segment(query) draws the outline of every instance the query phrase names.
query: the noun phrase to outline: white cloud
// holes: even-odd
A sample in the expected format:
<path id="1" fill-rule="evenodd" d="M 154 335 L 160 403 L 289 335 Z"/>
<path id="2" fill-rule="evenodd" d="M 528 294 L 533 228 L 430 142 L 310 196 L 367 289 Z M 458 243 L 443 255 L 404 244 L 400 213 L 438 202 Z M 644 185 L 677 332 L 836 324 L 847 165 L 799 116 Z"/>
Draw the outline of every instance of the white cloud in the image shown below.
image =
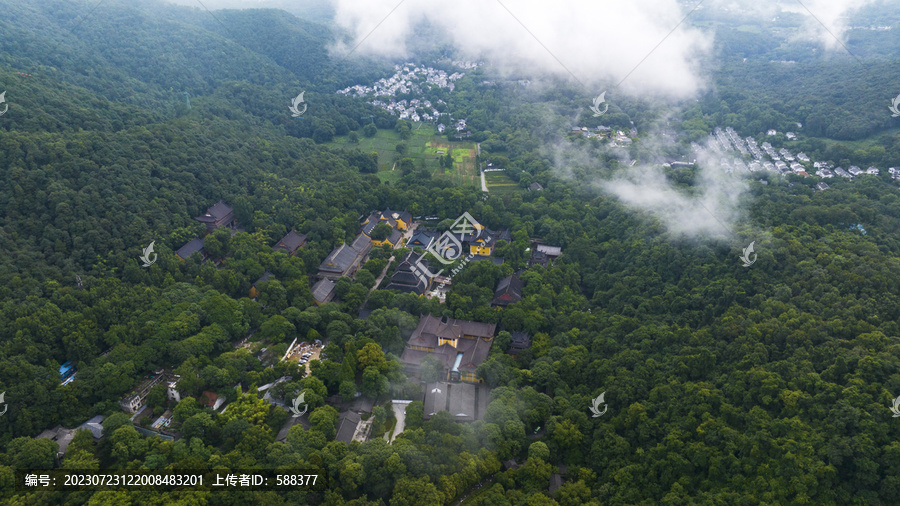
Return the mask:
<path id="1" fill-rule="evenodd" d="M 473 57 L 482 57 L 496 65 L 532 70 L 534 74 L 551 73 L 561 76 L 572 75 L 587 86 L 604 81 L 617 83 L 626 78 L 621 90 L 634 94 L 649 92 L 675 98 L 691 96 L 704 84 L 698 73 L 698 59 L 710 50 L 711 37 L 685 23 L 672 33 L 687 13 L 673 0 L 635 0 L 627 2 L 575 0 L 559 3 L 536 0 L 461 0 L 440 3 L 430 0 L 406 0 L 392 14 L 388 15 L 397 4 L 397 0 L 373 0 L 362 3 L 355 0 L 335 0 L 336 22 L 357 35 L 351 47 L 362 42 L 357 51 L 395 57 L 405 56 L 407 40 L 417 22 L 427 20 L 445 31 L 458 49 Z"/>
<path id="2" fill-rule="evenodd" d="M 740 177 L 727 174 L 714 158 L 704 152 L 697 161 L 699 167 L 692 195 L 671 185 L 661 168 L 652 166 L 637 166 L 624 169 L 611 179 L 598 181 L 596 185 L 604 191 L 613 195 L 630 207 L 650 212 L 664 225 L 669 233 L 675 236 L 686 236 L 691 238 L 730 237 L 734 232 L 734 228 L 745 216 L 740 204 L 747 190 L 747 185 Z"/>
<path id="3" fill-rule="evenodd" d="M 708 0 L 703 3 L 713 9 L 736 13 L 746 17 L 751 22 L 770 21 L 784 12 L 796 13 L 804 17 L 803 30 L 795 35 L 797 39 L 816 40 L 830 50 L 842 50 L 841 43 L 846 41 L 847 18 L 859 9 L 868 4 L 874 3 L 875 0 L 800 0 L 791 0 L 776 2 L 768 2 L 756 0 Z"/>
<path id="4" fill-rule="evenodd" d="M 847 19 L 850 14 L 873 1 L 874 0 L 806 0 L 801 4 L 786 6 L 785 10 L 799 13 L 805 17 L 804 32 L 800 37 L 816 40 L 823 44 L 826 49 L 833 50 L 843 49 L 842 44 L 846 43 L 845 36 L 847 27 Z"/>

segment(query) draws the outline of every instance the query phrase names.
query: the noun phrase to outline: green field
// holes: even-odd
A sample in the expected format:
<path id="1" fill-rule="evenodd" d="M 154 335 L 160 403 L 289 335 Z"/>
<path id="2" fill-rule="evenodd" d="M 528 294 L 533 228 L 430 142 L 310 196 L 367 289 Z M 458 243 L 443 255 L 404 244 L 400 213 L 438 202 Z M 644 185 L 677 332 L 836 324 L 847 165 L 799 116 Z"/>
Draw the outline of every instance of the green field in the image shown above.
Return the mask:
<path id="1" fill-rule="evenodd" d="M 423 167 L 436 175 L 443 174 L 449 177 L 455 184 L 480 188 L 479 174 L 475 164 L 476 147 L 474 142 L 450 142 L 444 137 L 437 135 L 431 124 L 410 122 L 413 126 L 410 138 L 406 142 L 407 150 L 403 157 L 413 158 L 416 168 Z M 396 145 L 403 142 L 394 130 L 379 129 L 375 137 L 367 138 L 358 132 L 360 140 L 358 145 L 349 143 L 346 136 L 338 137 L 326 145 L 333 148 L 357 147 L 365 152 L 377 152 L 379 157 L 378 177 L 384 182 L 397 181 L 400 177 L 399 167 L 395 167 Z M 445 153 L 451 148 L 455 166 L 451 169 L 442 169 L 438 163 L 439 151 Z"/>
<path id="2" fill-rule="evenodd" d="M 519 190 L 519 185 L 507 176 L 506 172 L 502 171 L 485 172 L 485 179 L 490 193 L 503 194 L 512 193 Z"/>

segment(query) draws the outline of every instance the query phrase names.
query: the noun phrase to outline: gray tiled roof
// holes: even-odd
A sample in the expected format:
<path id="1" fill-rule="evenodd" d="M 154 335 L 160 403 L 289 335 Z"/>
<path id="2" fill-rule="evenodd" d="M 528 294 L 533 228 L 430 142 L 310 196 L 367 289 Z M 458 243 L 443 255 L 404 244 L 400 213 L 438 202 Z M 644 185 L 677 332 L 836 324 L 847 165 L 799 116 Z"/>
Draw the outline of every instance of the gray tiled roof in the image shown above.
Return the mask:
<path id="1" fill-rule="evenodd" d="M 358 234 L 351 245 L 353 249 L 362 255 L 367 254 L 372 245 L 370 238 L 362 234 Z"/>
<path id="2" fill-rule="evenodd" d="M 215 222 L 223 219 L 229 217 L 229 215 L 233 215 L 233 208 L 221 200 L 209 208 L 205 214 L 194 218 L 202 222 Z"/>
<path id="3" fill-rule="evenodd" d="M 425 390 L 424 409 L 424 415 L 426 420 L 439 411 L 448 411 L 456 421 L 465 422 L 482 419 L 487 406 L 489 390 L 484 384 L 459 383 L 442 381 L 435 383 L 428 383 Z"/>
<path id="4" fill-rule="evenodd" d="M 291 253 L 295 251 L 306 242 L 307 236 L 304 234 L 299 234 L 294 230 L 290 230 L 273 248 L 275 251 L 279 250 Z"/>
<path id="5" fill-rule="evenodd" d="M 335 440 L 349 443 L 353 438 L 357 426 L 362 417 L 353 411 L 348 411 L 341 414 L 338 429 Z"/>
<path id="6" fill-rule="evenodd" d="M 320 303 L 327 302 L 335 289 L 336 283 L 326 278 L 324 278 L 317 282 L 312 289 L 312 294 L 315 300 Z"/>
<path id="7" fill-rule="evenodd" d="M 407 243 L 408 247 L 418 246 L 423 248 L 427 248 L 429 244 L 431 244 L 439 234 L 435 231 L 425 230 L 420 231 L 416 231 L 414 235 L 411 237 Z"/>
<path id="8" fill-rule="evenodd" d="M 523 283 L 516 273 L 502 279 L 498 284 L 492 304 L 495 305 L 504 305 L 517 302 L 522 298 Z"/>
<path id="9" fill-rule="evenodd" d="M 186 259 L 195 253 L 200 252 L 202 255 L 203 244 L 204 246 L 203 240 L 195 236 L 193 239 L 176 251 L 176 254 L 179 258 Z"/>
<path id="10" fill-rule="evenodd" d="M 331 254 L 320 265 L 319 270 L 338 273 L 343 273 L 349 269 L 358 256 L 358 252 L 349 245 L 343 244 L 331 252 Z"/>
<path id="11" fill-rule="evenodd" d="M 496 324 L 492 324 L 460 320 L 449 318 L 443 319 L 424 314 L 420 320 L 419 324 L 410 337 L 401 359 L 407 365 L 417 367 L 428 351 L 411 349 L 411 345 L 434 349 L 433 354 L 443 362 L 446 368 L 451 368 L 455 362 L 457 355 L 463 353 L 459 367 L 460 371 L 474 372 L 477 367 L 487 358 L 492 341 Z M 457 347 L 446 344 L 438 346 L 439 338 L 457 339 Z M 467 338 L 463 336 L 476 336 L 476 338 Z"/>

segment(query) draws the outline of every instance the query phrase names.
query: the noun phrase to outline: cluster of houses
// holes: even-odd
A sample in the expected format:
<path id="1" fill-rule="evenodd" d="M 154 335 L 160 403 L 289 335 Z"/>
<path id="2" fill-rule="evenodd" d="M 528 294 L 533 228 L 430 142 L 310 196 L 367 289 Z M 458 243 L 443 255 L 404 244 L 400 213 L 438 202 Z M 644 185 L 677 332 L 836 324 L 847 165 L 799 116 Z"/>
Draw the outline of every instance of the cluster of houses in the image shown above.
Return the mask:
<path id="1" fill-rule="evenodd" d="M 449 279 L 434 272 L 440 273 L 440 267 L 432 268 L 426 257 L 425 252 L 437 241 L 441 234 L 437 230 L 425 229 L 417 229 L 407 242 L 405 246 L 414 249 L 400 260 L 386 288 L 419 295 L 434 296 L 441 296 L 431 290 L 432 283 L 438 282 L 447 285 L 451 283 Z M 510 241 L 511 236 L 508 230 L 495 231 L 481 225 L 480 227 L 459 236 L 459 241 L 462 246 L 461 256 L 472 254 L 474 260 L 491 260 L 501 264 L 503 259 L 493 258 L 494 247 L 497 241 L 501 240 Z"/>
<path id="2" fill-rule="evenodd" d="M 495 324 L 424 315 L 409 338 L 401 359 L 406 371 L 414 375 L 420 373 L 422 360 L 431 354 L 443 366 L 438 381 L 429 383 L 423 396 L 426 420 L 443 410 L 450 412 L 457 421 L 466 422 L 483 419 L 489 400 L 489 389 L 476 374 L 477 369 L 487 358 L 497 329 Z M 404 245 L 413 249 L 398 264 L 386 288 L 421 295 L 426 294 L 434 281 L 450 281 L 436 276 L 422 276 L 421 265 L 428 266 L 424 253 L 440 239 L 439 231 L 426 229 L 416 230 L 411 213 L 388 209 L 373 212 L 362 222 L 360 231 L 352 243 L 340 245 L 329 254 L 319 267 L 313 294 L 318 305 L 332 299 L 336 280 L 342 276 L 352 276 L 374 246 L 395 248 Z M 178 388 L 180 377 L 164 369 L 144 377 L 119 403 L 121 409 L 132 415 L 132 420 L 150 416 L 147 398 L 154 387 L 164 385 L 168 400 L 180 403 L 182 396 Z M 359 396 L 350 407 L 340 414 L 337 441 L 366 441 L 371 430 L 372 418 L 364 415 L 372 412 L 374 400 Z M 502 263 L 502 259 L 492 257 L 497 241 L 511 241 L 509 230 L 495 231 L 479 224 L 476 228 L 459 236 L 463 254 Z M 42 433 L 36 438 L 48 438 L 60 444 L 58 458 L 62 458 L 76 431 L 82 429 L 90 431 L 96 440 L 102 437 L 102 416 L 96 416 L 73 430 L 58 426 Z M 207 233 L 222 227 L 237 230 L 234 208 L 220 200 L 195 219 L 205 224 Z M 519 271 L 499 281 L 491 306 L 504 307 L 523 298 L 523 283 Z M 540 265 L 546 267 L 561 254 L 561 249 L 533 239 L 529 266 Z M 140 433 L 171 440 L 178 435 L 168 431 L 172 410 L 167 410 L 151 424 L 151 429 L 135 426 Z M 271 247 L 288 255 L 295 255 L 306 243 L 306 236 L 292 230 Z M 511 332 L 512 338 L 507 353 L 515 357 L 531 347 L 531 338 L 526 332 Z M 205 390 L 197 402 L 214 410 L 224 411 L 227 398 Z M 175 253 L 182 260 L 199 253 L 205 258 L 202 238 L 195 237 Z M 75 369 L 70 361 L 59 367 L 60 383 L 65 386 L 75 378 Z M 278 441 L 284 441 L 292 424 L 310 424 L 305 416 L 289 419 L 278 435 Z M 267 401 L 287 409 L 283 402 L 272 398 L 267 389 L 291 378 L 287 377 L 259 388 Z M 272 274 L 267 272 L 251 287 L 250 296 L 256 297 L 258 284 L 271 278 Z M 386 224 L 390 231 L 385 234 L 384 226 L 376 234 L 376 226 Z"/>
<path id="3" fill-rule="evenodd" d="M 386 245 L 395 248 L 403 245 L 403 237 L 412 225 L 412 216 L 407 211 L 395 211 L 388 209 L 384 211 L 373 211 L 362 223 L 360 231 L 350 244 L 344 243 L 334 249 L 323 261 L 319 266 L 317 275 L 319 279 L 312 288 L 312 292 L 315 302 L 320 305 L 333 300 L 337 280 L 341 277 L 351 277 L 356 271 L 371 250 L 373 246 L 382 247 Z M 391 230 L 387 237 L 379 238 L 374 236 L 374 230 L 380 224 L 387 224 Z"/>
<path id="4" fill-rule="evenodd" d="M 628 133 L 621 130 L 613 130 L 612 128 L 602 125 L 594 127 L 578 126 L 571 128 L 571 134 L 581 135 L 586 138 L 610 139 L 612 147 L 621 146 L 627 147 L 633 143 L 633 138 L 637 136 L 637 129 L 631 128 Z"/>
<path id="5" fill-rule="evenodd" d="M 235 231 L 238 225 L 234 213 L 233 207 L 220 200 L 201 215 L 194 218 L 205 224 L 207 234 L 221 227 L 227 227 Z M 306 244 L 307 235 L 291 230 L 271 248 L 275 251 L 280 251 L 290 256 L 295 255 L 300 248 Z M 205 237 L 195 237 L 176 251 L 175 256 L 181 260 L 185 260 L 195 254 L 199 254 L 203 260 L 207 260 L 208 255 L 204 248 Z M 251 286 L 249 297 L 254 299 L 258 294 L 257 284 L 269 280 L 273 274 L 267 271 Z"/>
<path id="6" fill-rule="evenodd" d="M 65 454 L 69 445 L 79 430 L 85 430 L 90 432 L 95 441 L 101 439 L 103 430 L 102 423 L 104 416 L 98 415 L 89 419 L 74 429 L 69 429 L 58 425 L 52 429 L 43 430 L 35 439 L 48 439 L 57 443 L 58 447 L 56 458 L 61 459 Z"/>
<path id="7" fill-rule="evenodd" d="M 357 85 L 338 90 L 337 93 L 352 96 L 371 96 L 375 99 L 372 104 L 386 110 L 402 119 L 408 119 L 414 121 L 436 121 L 440 113 L 429 100 L 412 99 L 394 100 L 398 94 L 410 94 L 423 95 L 428 88 L 434 87 L 447 89 L 452 92 L 455 87 L 454 82 L 463 77 L 465 73 L 457 72 L 449 74 L 445 71 L 425 66 L 419 66 L 413 63 L 407 63 L 403 65 L 395 65 L 395 74 L 388 78 L 382 78 L 371 86 Z M 476 68 L 477 64 L 466 62 L 461 62 L 465 68 Z"/>
<path id="8" fill-rule="evenodd" d="M 424 315 L 409 338 L 401 359 L 407 372 L 418 375 L 423 358 L 433 355 L 443 367 L 438 382 L 428 383 L 424 397 L 426 419 L 443 410 L 451 412 L 457 421 L 473 421 L 482 419 L 487 406 L 489 390 L 475 374 L 488 355 L 497 329 L 493 324 Z M 387 209 L 373 212 L 362 222 L 360 230 L 353 242 L 340 245 L 330 253 L 318 268 L 318 281 L 312 289 L 316 304 L 324 304 L 334 296 L 335 281 L 341 276 L 352 276 L 374 246 L 407 247 L 412 249 L 398 264 L 386 288 L 425 296 L 434 281 L 450 281 L 430 274 L 431 269 L 425 257 L 425 251 L 435 245 L 440 236 L 439 231 L 427 229 L 416 230 L 411 213 Z M 178 390 L 179 377 L 165 370 L 159 370 L 145 378 L 128 394 L 120 400 L 120 408 L 136 417 L 146 415 L 146 398 L 156 385 L 165 385 L 169 400 L 180 402 L 181 396 Z M 491 257 L 499 240 L 511 241 L 509 230 L 495 231 L 479 224 L 472 230 L 459 236 L 463 254 L 502 263 L 502 259 Z M 347 411 L 341 413 L 337 439 L 343 441 L 366 440 L 371 429 L 371 419 L 364 414 L 371 413 L 373 400 L 359 397 Z M 523 284 L 519 271 L 499 281 L 491 306 L 502 307 L 522 300 Z M 206 224 L 208 233 L 220 227 L 237 228 L 233 208 L 221 200 L 195 219 Z M 540 265 L 546 267 L 561 254 L 561 249 L 533 239 L 529 266 Z M 273 250 L 293 256 L 306 242 L 306 236 L 292 230 L 273 246 Z M 523 332 L 511 332 L 512 338 L 507 353 L 516 356 L 531 346 L 530 336 Z M 171 421 L 171 412 L 167 411 L 152 424 L 154 430 L 140 428 L 142 433 L 159 435 L 167 439 L 173 437 L 165 429 Z M 58 427 L 39 436 L 60 441 L 61 455 L 75 431 Z M 198 402 L 214 410 L 222 409 L 227 399 L 212 392 L 204 392 Z M 60 368 L 61 382 L 71 381 L 75 370 L 68 362 Z M 309 424 L 303 416 L 289 421 L 278 435 L 282 441 L 293 423 Z M 102 433 L 98 420 L 90 420 L 83 425 L 99 438 Z M 202 251 L 202 239 L 196 238 L 201 246 L 190 253 L 180 247 L 178 257 L 183 259 Z M 270 278 L 268 271 L 250 290 L 253 296 L 258 283 Z M 273 404 L 284 405 L 266 392 L 266 399 Z M 259 388 L 260 392 L 290 377 Z M 422 265 L 429 274 L 423 276 Z"/>
<path id="9" fill-rule="evenodd" d="M 207 234 L 221 227 L 227 227 L 233 230 L 236 228 L 237 224 L 233 207 L 221 200 L 206 210 L 206 213 L 194 218 L 206 225 L 206 232 Z M 204 239 L 196 236 L 174 253 L 178 259 L 185 260 L 195 254 L 200 254 L 205 261 L 208 255 L 204 249 Z"/>
<path id="10" fill-rule="evenodd" d="M 466 138 L 470 136 L 467 127 L 467 119 L 457 119 L 455 124 L 451 124 L 451 128 L 455 128 L 457 137 Z M 447 130 L 447 126 L 440 122 L 436 127 L 438 134 L 442 134 Z"/>
<path id="11" fill-rule="evenodd" d="M 817 177 L 830 178 L 837 176 L 852 179 L 862 174 L 879 175 L 879 169 L 873 166 L 865 169 L 852 165 L 847 170 L 828 162 L 812 162 L 809 156 L 802 152 L 794 154 L 785 148 L 776 150 L 769 142 L 763 142 L 760 146 L 752 136 L 742 139 L 733 128 L 729 127 L 725 129 L 718 128 L 707 138 L 707 146 L 715 155 L 730 155 L 737 151 L 752 158 L 749 162 L 730 156 L 723 156 L 717 160 L 727 173 L 736 172 L 758 172 L 763 170 L 784 175 L 792 173 L 806 177 L 810 176 L 807 170 L 811 163 Z M 900 180 L 900 168 L 890 168 L 889 171 L 893 179 Z M 704 150 L 699 144 L 691 143 L 695 156 Z M 816 185 L 819 190 L 828 189 L 828 185 L 823 181 Z M 789 139 L 797 139 L 795 134 L 789 132 L 785 135 Z M 776 130 L 769 130 L 767 135 L 776 135 Z"/>

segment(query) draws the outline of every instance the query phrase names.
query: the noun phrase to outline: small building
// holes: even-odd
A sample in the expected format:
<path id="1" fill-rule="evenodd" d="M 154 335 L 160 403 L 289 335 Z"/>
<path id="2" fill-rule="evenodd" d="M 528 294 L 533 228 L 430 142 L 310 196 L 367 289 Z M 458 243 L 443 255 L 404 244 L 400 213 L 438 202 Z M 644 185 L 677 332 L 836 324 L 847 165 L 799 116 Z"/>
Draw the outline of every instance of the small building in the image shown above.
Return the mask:
<path id="1" fill-rule="evenodd" d="M 459 320 L 446 317 L 440 318 L 427 314 L 421 317 L 417 327 L 410 336 L 400 360 L 410 372 L 418 372 L 421 361 L 429 354 L 435 355 L 443 364 L 447 379 L 455 381 L 480 382 L 475 373 L 478 366 L 487 358 L 496 328 L 496 324 Z"/>
<path id="2" fill-rule="evenodd" d="M 93 417 L 74 429 L 68 429 L 58 425 L 52 429 L 47 429 L 33 439 L 49 439 L 56 442 L 59 446 L 57 454 L 57 458 L 61 458 L 66 453 L 68 445 L 70 444 L 78 430 L 86 430 L 90 432 L 95 440 L 101 439 L 103 433 L 101 424 L 104 418 L 101 414 Z"/>
<path id="3" fill-rule="evenodd" d="M 164 370 L 160 370 L 142 381 L 138 385 L 132 392 L 121 399 L 119 405 L 127 412 L 133 414 L 143 408 L 146 397 L 154 386 L 167 379 L 168 377 Z"/>
<path id="4" fill-rule="evenodd" d="M 167 395 L 168 399 L 177 403 L 181 401 L 181 397 L 180 393 L 177 388 L 178 379 L 181 377 L 177 375 L 173 375 L 173 378 L 168 382 Z"/>
<path id="5" fill-rule="evenodd" d="M 232 207 L 221 200 L 206 210 L 206 213 L 194 218 L 205 224 L 208 232 L 216 229 L 220 227 L 225 226 L 233 228 L 236 224 L 234 212 Z"/>
<path id="6" fill-rule="evenodd" d="M 483 419 L 489 400 L 490 389 L 485 384 L 454 383 L 447 382 L 427 383 L 424 396 L 424 420 L 429 419 L 441 411 L 448 411 L 456 422 L 471 422 Z"/>
<path id="7" fill-rule="evenodd" d="M 220 396 L 213 392 L 209 391 L 204 391 L 200 397 L 199 403 L 212 409 L 217 410 L 224 404 L 226 400 L 226 396 Z"/>
<path id="8" fill-rule="evenodd" d="M 375 405 L 375 400 L 371 398 L 367 397 L 363 395 L 360 395 L 351 402 L 349 409 L 359 414 L 368 413 L 372 413 Z"/>
<path id="9" fill-rule="evenodd" d="M 194 238 L 175 252 L 176 257 L 181 260 L 185 260 L 195 253 L 199 253 L 204 260 L 208 257 L 203 247 L 204 245 L 203 239 L 196 237 Z"/>
<path id="10" fill-rule="evenodd" d="M 525 332 L 517 331 L 511 333 L 511 339 L 509 351 L 509 355 L 517 356 L 521 352 L 531 347 L 532 342 L 529 335 Z"/>
<path id="11" fill-rule="evenodd" d="M 363 234 L 359 234 L 351 245 L 343 244 L 332 251 L 319 267 L 319 276 L 335 280 L 343 276 L 351 276 L 359 265 L 361 261 L 368 253 L 371 249 L 372 243 L 367 236 Z"/>
<path id="12" fill-rule="evenodd" d="M 336 283 L 330 279 L 326 278 L 321 278 L 311 289 L 314 300 L 317 305 L 321 305 L 331 301 L 333 299 L 336 285 Z"/>
<path id="13" fill-rule="evenodd" d="M 492 306 L 505 306 L 520 301 L 522 298 L 523 283 L 516 272 L 500 280 L 495 291 L 494 297 L 491 303 Z"/>
<path id="14" fill-rule="evenodd" d="M 60 385 L 63 386 L 67 385 L 73 381 L 76 374 L 76 370 L 70 361 L 66 361 L 65 363 L 60 366 L 59 371 L 60 381 Z"/>
<path id="15" fill-rule="evenodd" d="M 304 234 L 299 234 L 294 230 L 290 230 L 273 248 L 274 251 L 281 251 L 291 256 L 295 255 L 300 248 L 306 244 L 307 236 Z"/>
<path id="16" fill-rule="evenodd" d="M 824 182 L 820 182 L 816 184 L 816 189 L 820 191 L 823 191 L 828 189 L 830 187 Z"/>
<path id="17" fill-rule="evenodd" d="M 553 246 L 539 243 L 535 247 L 536 250 L 544 253 L 552 260 L 558 258 L 561 254 L 561 247 L 557 246 Z"/>
<path id="18" fill-rule="evenodd" d="M 249 298 L 254 299 L 259 295 L 259 285 L 270 280 L 274 275 L 270 272 L 267 269 L 262 276 L 255 282 L 253 284 L 250 289 L 248 294 Z"/>
<path id="19" fill-rule="evenodd" d="M 373 245 L 378 247 L 388 244 L 393 248 L 400 246 L 404 231 L 408 230 L 412 222 L 412 218 L 411 214 L 405 211 L 394 211 L 389 208 L 382 212 L 374 212 L 363 222 L 361 231 L 366 237 L 370 238 Z M 392 231 L 386 238 L 380 239 L 376 239 L 372 237 L 372 232 L 376 226 L 383 223 L 390 226 Z"/>
<path id="20" fill-rule="evenodd" d="M 408 248 L 419 247 L 425 250 L 434 242 L 439 234 L 435 231 L 425 229 L 427 230 L 417 230 L 412 236 L 406 244 Z"/>
<path id="21" fill-rule="evenodd" d="M 388 223 L 392 228 L 397 228 L 401 230 L 408 230 L 413 218 L 410 213 L 406 211 L 394 211 L 389 208 L 380 213 L 376 212 L 371 215 L 363 224 L 363 231 L 368 237 L 370 229 L 380 222 Z M 367 232 L 366 228 L 367 224 L 369 227 Z"/>
<path id="22" fill-rule="evenodd" d="M 509 230 L 494 231 L 482 226 L 481 228 L 462 235 L 462 244 L 469 249 L 470 254 L 478 256 L 491 256 L 491 255 L 496 244 L 500 239 L 510 243 L 511 237 Z"/>
<path id="23" fill-rule="evenodd" d="M 530 267 L 537 265 L 547 268 L 549 265 L 550 260 L 549 256 L 535 248 L 532 252 L 528 265 Z"/>
<path id="24" fill-rule="evenodd" d="M 396 248 L 402 245 L 403 232 L 399 229 L 393 229 L 390 235 L 386 238 L 380 241 L 376 240 L 372 240 L 372 245 L 381 247 L 388 244 L 392 248 Z"/>
<path id="25" fill-rule="evenodd" d="M 528 189 L 531 191 L 541 191 L 544 189 L 542 185 L 538 182 L 534 182 L 529 185 Z"/>
<path id="26" fill-rule="evenodd" d="M 774 129 L 769 129 L 767 132 L 767 136 L 775 136 L 777 133 L 778 132 Z"/>
<path id="27" fill-rule="evenodd" d="M 302 426 L 305 430 L 309 430 L 310 424 L 307 418 L 309 413 L 305 413 L 304 415 L 297 417 L 288 417 L 285 423 L 276 435 L 275 440 L 279 442 L 285 442 L 289 434 L 291 427 L 298 425 Z"/>
<path id="28" fill-rule="evenodd" d="M 388 285 L 384 289 L 391 290 L 397 290 L 406 293 L 415 293 L 418 295 L 422 295 L 427 292 L 433 280 L 430 275 L 430 269 L 427 263 L 424 259 L 425 254 L 418 254 L 414 252 L 409 252 L 397 265 Z M 422 266 L 424 266 L 427 271 L 423 271 Z"/>
<path id="29" fill-rule="evenodd" d="M 345 411 L 340 414 L 339 417 L 338 429 L 334 440 L 349 443 L 353 440 L 360 422 L 361 418 L 359 414 L 353 411 Z"/>

